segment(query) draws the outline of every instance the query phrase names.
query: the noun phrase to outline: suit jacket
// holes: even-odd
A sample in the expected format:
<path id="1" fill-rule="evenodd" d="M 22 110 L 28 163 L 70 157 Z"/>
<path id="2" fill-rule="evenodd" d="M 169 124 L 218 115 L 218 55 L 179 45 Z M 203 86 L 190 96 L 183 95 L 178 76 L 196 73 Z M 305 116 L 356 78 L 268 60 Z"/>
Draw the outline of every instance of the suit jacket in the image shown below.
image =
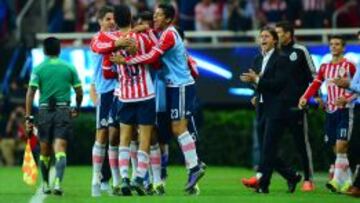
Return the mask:
<path id="1" fill-rule="evenodd" d="M 263 107 L 264 115 L 268 118 L 286 118 L 290 117 L 297 112 L 293 106 L 293 98 L 289 98 L 292 94 L 293 88 L 292 88 L 295 75 L 293 75 L 291 70 L 288 66 L 289 64 L 289 60 L 287 56 L 279 53 L 276 49 L 271 56 L 266 66 L 263 74 L 260 78 L 257 87 L 257 92 L 262 94 L 263 100 Z M 261 64 L 260 69 L 261 71 Z"/>

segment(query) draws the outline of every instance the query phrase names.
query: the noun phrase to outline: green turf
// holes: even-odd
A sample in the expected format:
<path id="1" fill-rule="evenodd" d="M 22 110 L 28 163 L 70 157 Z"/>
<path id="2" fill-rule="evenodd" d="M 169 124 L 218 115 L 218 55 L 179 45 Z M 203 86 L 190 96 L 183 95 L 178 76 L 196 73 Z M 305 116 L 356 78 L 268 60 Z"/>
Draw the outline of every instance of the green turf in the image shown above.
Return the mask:
<path id="1" fill-rule="evenodd" d="M 171 167 L 169 173 L 170 175 L 166 187 L 166 196 L 162 197 L 113 197 L 106 194 L 99 198 L 94 198 L 90 197 L 91 167 L 68 167 L 66 171 L 63 187 L 65 193 L 63 197 L 47 196 L 44 202 L 66 202 L 70 203 L 77 202 L 130 202 L 134 203 L 141 202 L 149 202 L 154 203 L 159 202 L 163 203 L 168 202 L 178 202 L 225 203 L 230 202 L 253 203 L 265 203 L 269 202 L 276 203 L 303 203 L 301 202 L 312 203 L 316 202 L 323 203 L 344 203 L 359 202 L 359 199 L 348 197 L 344 195 L 334 194 L 327 191 L 324 187 L 326 179 L 326 175 L 322 174 L 317 174 L 315 178 L 317 188 L 315 192 L 309 193 L 304 193 L 298 190 L 293 194 L 287 194 L 285 181 L 275 174 L 272 185 L 270 189 L 270 194 L 266 195 L 262 194 L 257 194 L 243 187 L 240 182 L 241 177 L 247 177 L 253 175 L 252 171 L 234 167 L 230 168 L 226 167 L 208 167 L 206 175 L 200 184 L 201 190 L 200 196 L 194 197 L 187 196 L 183 193 L 183 189 L 186 178 L 186 173 L 183 167 Z M 27 186 L 22 180 L 22 174 L 20 168 L 0 168 L 0 202 L 12 203 L 29 202 L 37 188 Z"/>

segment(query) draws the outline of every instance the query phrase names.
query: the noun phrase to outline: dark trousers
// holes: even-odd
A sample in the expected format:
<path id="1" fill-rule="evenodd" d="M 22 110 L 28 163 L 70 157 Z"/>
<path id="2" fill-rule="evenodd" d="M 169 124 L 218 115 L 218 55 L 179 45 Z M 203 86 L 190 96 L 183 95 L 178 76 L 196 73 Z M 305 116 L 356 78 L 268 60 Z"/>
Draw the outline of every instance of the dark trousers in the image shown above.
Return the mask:
<path id="1" fill-rule="evenodd" d="M 286 180 L 292 180 L 296 175 L 295 171 L 282 160 L 277 154 L 278 144 L 283 134 L 284 130 L 284 122 L 286 122 L 286 119 L 266 119 L 265 124 L 265 128 L 262 147 L 261 160 L 259 168 L 259 172 L 261 172 L 262 176 L 260 180 L 260 187 L 264 189 L 269 187 L 272 174 L 275 168 Z"/>
<path id="2" fill-rule="evenodd" d="M 302 165 L 304 173 L 304 180 L 309 180 L 313 177 L 312 155 L 308 137 L 307 113 L 303 112 L 298 112 L 291 117 L 278 122 L 282 123 L 281 124 L 280 128 L 284 129 L 287 128 L 290 130 L 291 135 L 292 135 L 299 154 L 301 158 Z M 259 102 L 257 109 L 257 131 L 259 143 L 262 147 L 260 148 L 262 151 L 266 124 L 266 118 L 263 112 L 263 105 Z M 281 175 L 286 179 L 287 172 L 282 170 L 283 164 L 279 161 L 275 160 L 274 164 L 274 169 Z M 259 172 L 261 169 L 261 164 L 258 170 Z"/>

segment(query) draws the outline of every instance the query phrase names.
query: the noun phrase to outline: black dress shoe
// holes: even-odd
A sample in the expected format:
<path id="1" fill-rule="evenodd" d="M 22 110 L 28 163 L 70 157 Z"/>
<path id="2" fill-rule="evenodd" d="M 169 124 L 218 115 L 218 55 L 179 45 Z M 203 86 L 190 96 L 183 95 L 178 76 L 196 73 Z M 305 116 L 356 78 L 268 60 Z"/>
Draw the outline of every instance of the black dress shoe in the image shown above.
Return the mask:
<path id="1" fill-rule="evenodd" d="M 301 181 L 302 177 L 301 175 L 297 173 L 295 177 L 290 180 L 289 179 L 287 183 L 288 185 L 288 191 L 286 192 L 290 193 L 294 193 L 296 189 L 297 184 Z"/>
<path id="2" fill-rule="evenodd" d="M 255 192 L 258 193 L 268 194 L 269 193 L 269 189 L 267 188 L 260 188 L 260 187 L 256 189 Z"/>

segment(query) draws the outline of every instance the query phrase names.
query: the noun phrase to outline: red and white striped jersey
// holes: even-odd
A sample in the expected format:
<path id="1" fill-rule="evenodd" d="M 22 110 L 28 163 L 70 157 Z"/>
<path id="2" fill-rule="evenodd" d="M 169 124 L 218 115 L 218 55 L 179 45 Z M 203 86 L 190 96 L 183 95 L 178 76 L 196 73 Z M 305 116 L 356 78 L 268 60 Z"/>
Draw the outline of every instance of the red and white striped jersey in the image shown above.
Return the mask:
<path id="1" fill-rule="evenodd" d="M 353 94 L 345 89 L 337 86 L 332 82 L 333 79 L 338 78 L 346 78 L 350 80 L 354 75 L 356 71 L 356 66 L 344 58 L 337 63 L 326 63 L 322 64 L 316 77 L 310 86 L 308 87 L 303 96 L 307 100 L 317 92 L 324 81 L 326 82 L 327 92 L 327 112 L 331 113 L 335 111 L 340 107 L 335 106 L 335 102 L 339 97 L 344 97 L 350 101 L 350 100 L 354 99 Z"/>
<path id="2" fill-rule="evenodd" d="M 99 32 L 95 34 L 91 40 L 90 45 L 90 49 L 94 52 L 100 54 L 104 54 L 109 53 L 115 50 L 116 49 L 115 42 L 118 37 L 119 37 L 119 33 L 117 32 Z"/>
<path id="3" fill-rule="evenodd" d="M 119 81 L 119 85 L 115 91 L 115 95 L 118 96 L 119 100 L 123 102 L 134 102 L 146 100 L 155 97 L 153 84 L 149 70 L 148 66 L 144 64 L 137 64 L 135 65 L 117 65 L 117 76 Z M 126 33 L 126 36 L 131 38 L 135 40 L 138 50 L 134 56 L 142 55 L 150 51 L 153 45 L 150 39 L 146 35 L 130 32 L 132 33 Z M 112 68 L 113 63 L 109 60 L 110 56 L 115 53 L 104 54 L 103 65 L 103 70 L 105 78 L 109 78 L 113 77 L 113 73 Z M 115 54 L 120 54 L 126 57 L 130 56 L 128 52 L 124 50 L 118 50 Z M 124 33 L 118 32 L 114 35 L 118 37 L 124 36 Z"/>

